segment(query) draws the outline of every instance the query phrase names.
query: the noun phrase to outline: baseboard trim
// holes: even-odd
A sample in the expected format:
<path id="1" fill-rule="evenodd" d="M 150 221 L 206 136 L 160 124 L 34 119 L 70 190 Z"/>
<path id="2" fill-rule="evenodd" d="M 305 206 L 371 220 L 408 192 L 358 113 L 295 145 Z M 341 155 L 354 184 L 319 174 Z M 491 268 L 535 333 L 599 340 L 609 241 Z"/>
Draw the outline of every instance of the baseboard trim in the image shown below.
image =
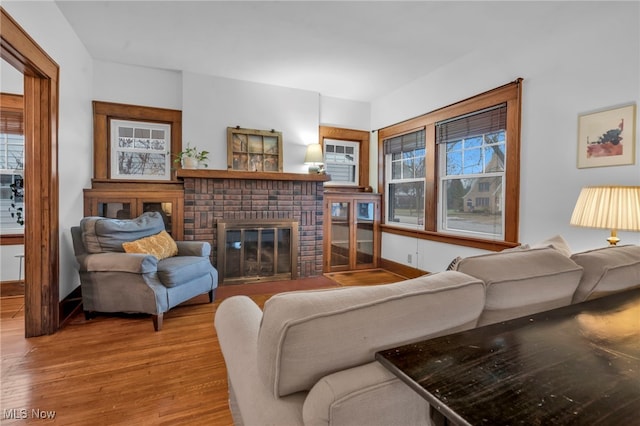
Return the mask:
<path id="1" fill-rule="evenodd" d="M 4 281 L 0 282 L 0 296 L 5 297 L 24 296 L 24 280 L 13 280 L 11 281 Z"/>
<path id="2" fill-rule="evenodd" d="M 381 258 L 380 261 L 380 268 L 381 268 L 386 270 L 408 278 L 415 278 L 429 273 L 429 272 L 395 262 L 387 259 Z"/>
<path id="3" fill-rule="evenodd" d="M 81 310 L 82 304 L 82 299 L 81 288 L 82 287 L 78 286 L 68 295 L 61 301 L 59 303 L 59 325 L 58 330 L 68 324 L 73 317 Z"/>

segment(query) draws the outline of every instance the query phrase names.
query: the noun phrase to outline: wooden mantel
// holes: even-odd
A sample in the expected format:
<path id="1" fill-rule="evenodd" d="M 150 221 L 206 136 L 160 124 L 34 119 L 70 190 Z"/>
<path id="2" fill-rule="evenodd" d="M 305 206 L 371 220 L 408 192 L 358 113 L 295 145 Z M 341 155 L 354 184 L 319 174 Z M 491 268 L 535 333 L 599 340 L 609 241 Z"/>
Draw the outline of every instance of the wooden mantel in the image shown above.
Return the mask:
<path id="1" fill-rule="evenodd" d="M 205 169 L 179 169 L 176 174 L 180 178 L 224 179 L 267 180 L 296 181 L 309 181 L 324 182 L 330 180 L 330 176 L 325 174 L 292 173 L 278 172 L 258 172 L 236 171 Z"/>

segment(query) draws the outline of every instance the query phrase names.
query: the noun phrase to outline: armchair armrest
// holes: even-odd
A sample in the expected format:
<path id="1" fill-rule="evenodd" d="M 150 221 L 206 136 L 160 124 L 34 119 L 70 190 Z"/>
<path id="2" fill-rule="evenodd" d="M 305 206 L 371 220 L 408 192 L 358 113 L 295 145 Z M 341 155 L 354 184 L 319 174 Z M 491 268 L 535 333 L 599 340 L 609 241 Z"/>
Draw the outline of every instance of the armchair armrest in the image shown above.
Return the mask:
<path id="1" fill-rule="evenodd" d="M 206 257 L 210 256 L 211 252 L 211 247 L 208 242 L 198 241 L 175 241 L 178 248 L 178 256 L 191 256 Z"/>
<path id="2" fill-rule="evenodd" d="M 100 253 L 77 256 L 77 259 L 80 265 L 80 271 L 93 272 L 100 272 L 104 271 L 117 272 L 125 272 L 142 274 L 147 273 L 156 272 L 158 260 L 154 256 L 145 254 L 129 253 L 110 252 L 106 253 Z"/>

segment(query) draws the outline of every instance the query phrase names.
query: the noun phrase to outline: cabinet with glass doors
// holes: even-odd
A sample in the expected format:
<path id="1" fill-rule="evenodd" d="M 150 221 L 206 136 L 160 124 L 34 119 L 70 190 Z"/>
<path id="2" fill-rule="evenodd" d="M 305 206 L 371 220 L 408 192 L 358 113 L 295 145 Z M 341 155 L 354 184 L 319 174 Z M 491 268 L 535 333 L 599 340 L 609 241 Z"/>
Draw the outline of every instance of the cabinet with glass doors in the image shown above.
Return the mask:
<path id="1" fill-rule="evenodd" d="M 360 192 L 356 193 L 325 193 L 324 200 L 325 205 L 324 214 L 324 272 L 334 272 L 378 267 L 380 252 L 379 222 L 380 214 L 380 194 Z"/>

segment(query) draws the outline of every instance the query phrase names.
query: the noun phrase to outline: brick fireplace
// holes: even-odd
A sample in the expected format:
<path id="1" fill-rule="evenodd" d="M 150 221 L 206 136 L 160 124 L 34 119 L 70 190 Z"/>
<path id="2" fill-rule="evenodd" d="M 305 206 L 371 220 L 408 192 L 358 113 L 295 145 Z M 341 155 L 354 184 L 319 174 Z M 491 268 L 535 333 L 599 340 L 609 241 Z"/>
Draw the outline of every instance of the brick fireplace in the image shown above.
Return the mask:
<path id="1" fill-rule="evenodd" d="M 298 223 L 297 277 L 309 277 L 321 275 L 323 263 L 322 243 L 323 233 L 323 182 L 327 180 L 327 176 L 286 173 L 232 172 L 216 170 L 178 170 L 178 176 L 184 179 L 184 240 L 210 241 L 212 248 L 211 262 L 217 267 L 218 257 L 218 248 L 217 233 L 218 222 L 233 221 L 267 222 L 275 220 L 290 220 Z"/>

